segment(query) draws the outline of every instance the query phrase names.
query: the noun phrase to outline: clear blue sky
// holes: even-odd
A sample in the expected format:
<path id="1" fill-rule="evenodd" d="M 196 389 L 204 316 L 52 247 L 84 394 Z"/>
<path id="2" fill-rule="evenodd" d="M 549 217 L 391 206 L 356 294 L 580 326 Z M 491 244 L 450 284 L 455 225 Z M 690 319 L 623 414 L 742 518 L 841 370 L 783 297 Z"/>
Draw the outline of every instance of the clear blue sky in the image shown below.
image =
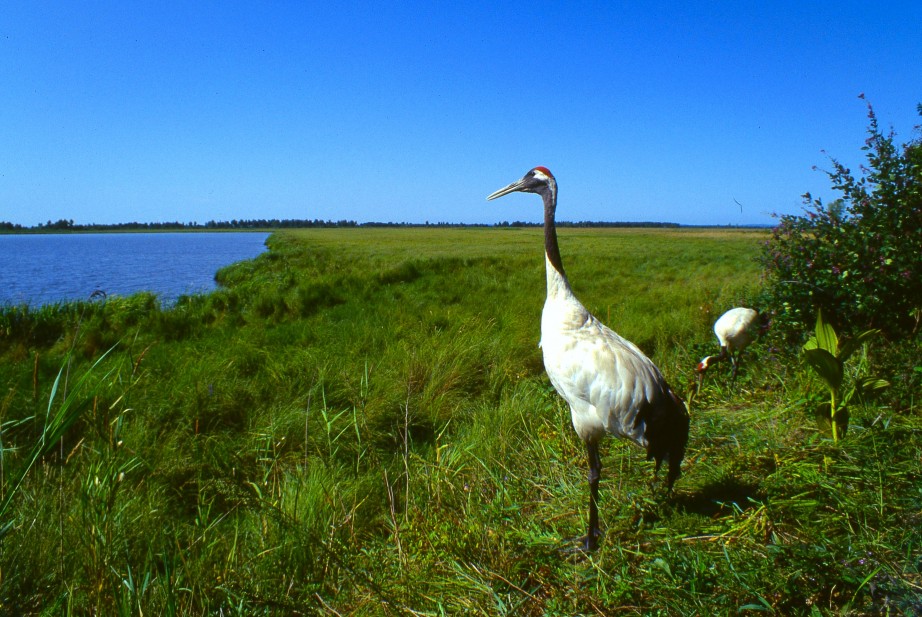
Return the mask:
<path id="1" fill-rule="evenodd" d="M 803 192 L 831 196 L 827 177 L 811 167 L 827 165 L 822 149 L 858 169 L 866 124 L 865 93 L 885 126 L 893 126 L 901 143 L 913 137 L 922 95 L 922 2 L 480 3 L 452 2 L 365 3 L 305 2 L 27 2 L 4 2 L 0 20 L 0 219 L 26 225 L 64 218 L 80 223 L 296 218 L 368 221 L 490 223 L 506 220 L 541 221 L 540 200 L 528 195 L 486 203 L 485 196 L 537 165 L 547 165 L 559 179 L 561 220 L 669 221 L 687 224 L 771 224 L 770 213 L 800 212 Z"/>

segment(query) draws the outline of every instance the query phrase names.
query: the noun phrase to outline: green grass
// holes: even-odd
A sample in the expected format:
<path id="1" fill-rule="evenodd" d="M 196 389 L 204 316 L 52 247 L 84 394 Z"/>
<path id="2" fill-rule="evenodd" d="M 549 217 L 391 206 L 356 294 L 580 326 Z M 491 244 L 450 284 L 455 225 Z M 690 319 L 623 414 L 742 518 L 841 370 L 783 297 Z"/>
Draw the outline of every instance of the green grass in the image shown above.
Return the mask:
<path id="1" fill-rule="evenodd" d="M 585 456 L 563 403 L 546 380 L 537 343 L 544 292 L 542 237 L 539 229 L 324 229 L 275 233 L 266 254 L 220 271 L 221 290 L 164 308 L 150 294 L 27 310 L 15 307 L 0 310 L 0 438 L 2 497 L 12 499 L 0 523 L 11 525 L 0 542 L 0 614 L 233 615 L 838 615 L 917 614 L 922 608 L 922 423 L 914 406 L 897 412 L 877 402 L 853 408 L 848 432 L 835 447 L 810 412 L 823 390 L 792 352 L 762 340 L 747 353 L 736 387 L 717 369 L 694 400 L 688 456 L 674 494 L 666 499 L 652 485 L 652 468 L 638 448 L 615 440 L 606 441 L 600 510 L 605 535 L 599 552 L 579 557 L 560 554 L 566 539 L 584 532 L 587 500 Z M 710 326 L 725 308 L 753 302 L 759 291 L 758 251 L 763 231 L 560 229 L 561 250 L 573 288 L 589 309 L 652 356 L 678 391 L 689 392 L 697 359 L 717 349 Z M 50 433 L 46 418 L 61 412 L 74 420 L 24 475 L 35 444 Z"/>

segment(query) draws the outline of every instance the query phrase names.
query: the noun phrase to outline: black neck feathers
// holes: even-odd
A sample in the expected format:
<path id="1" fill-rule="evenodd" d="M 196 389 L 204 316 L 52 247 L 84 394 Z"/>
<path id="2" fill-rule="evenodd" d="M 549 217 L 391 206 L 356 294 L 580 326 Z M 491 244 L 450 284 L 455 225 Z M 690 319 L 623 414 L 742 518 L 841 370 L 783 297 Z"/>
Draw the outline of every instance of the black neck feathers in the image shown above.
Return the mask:
<path id="1" fill-rule="evenodd" d="M 544 223 L 545 249 L 547 257 L 552 266 L 563 276 L 565 275 L 560 253 L 557 236 L 555 219 L 556 205 L 556 190 L 550 186 L 548 191 L 541 194 L 544 202 Z"/>

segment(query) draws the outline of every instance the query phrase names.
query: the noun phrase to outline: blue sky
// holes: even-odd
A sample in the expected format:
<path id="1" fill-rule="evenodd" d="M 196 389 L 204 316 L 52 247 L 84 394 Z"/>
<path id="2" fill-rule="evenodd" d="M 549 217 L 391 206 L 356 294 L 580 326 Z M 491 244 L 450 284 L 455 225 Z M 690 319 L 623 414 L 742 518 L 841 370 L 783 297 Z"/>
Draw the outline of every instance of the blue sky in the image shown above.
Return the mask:
<path id="1" fill-rule="evenodd" d="M 824 150 L 856 169 L 861 162 L 867 109 L 857 95 L 864 92 L 884 126 L 893 126 L 901 143 L 910 140 L 920 119 L 915 106 L 922 101 L 922 2 L 674 3 L 454 3 L 206 2 L 20 2 L 4 3 L 0 23 L 0 220 L 29 225 L 65 217 L 79 223 L 295 218 L 367 221 L 489 223 L 510 220 L 541 221 L 540 200 L 524 195 L 486 203 L 485 196 L 537 165 L 547 165 L 559 179 L 559 220 L 668 221 L 689 224 L 771 224 L 771 213 L 800 212 L 802 192 L 831 196 L 828 179 L 812 166 L 827 166 Z"/>

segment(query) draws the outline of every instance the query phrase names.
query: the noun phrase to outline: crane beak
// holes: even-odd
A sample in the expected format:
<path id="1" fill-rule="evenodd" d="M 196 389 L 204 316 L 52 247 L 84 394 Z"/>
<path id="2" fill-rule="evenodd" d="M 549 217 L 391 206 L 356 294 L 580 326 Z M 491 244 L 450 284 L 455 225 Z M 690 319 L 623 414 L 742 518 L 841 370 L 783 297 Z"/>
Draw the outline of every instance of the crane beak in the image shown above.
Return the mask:
<path id="1" fill-rule="evenodd" d="M 513 192 L 522 191 L 525 184 L 525 180 L 524 178 L 498 190 L 491 194 L 485 199 L 489 200 L 493 200 L 495 199 Z"/>
<path id="2" fill-rule="evenodd" d="M 705 371 L 709 368 L 709 363 L 711 356 L 702 359 L 698 364 L 695 369 L 697 380 L 696 396 L 700 392 L 703 384 L 704 375 Z"/>

